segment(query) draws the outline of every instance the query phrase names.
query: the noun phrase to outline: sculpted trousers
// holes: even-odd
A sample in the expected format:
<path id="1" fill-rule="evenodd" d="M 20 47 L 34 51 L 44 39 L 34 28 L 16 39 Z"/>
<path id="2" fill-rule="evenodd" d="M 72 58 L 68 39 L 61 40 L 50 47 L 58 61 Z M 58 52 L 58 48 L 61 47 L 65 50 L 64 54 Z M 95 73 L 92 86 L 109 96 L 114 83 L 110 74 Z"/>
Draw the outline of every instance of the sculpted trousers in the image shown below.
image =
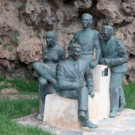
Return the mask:
<path id="1" fill-rule="evenodd" d="M 45 99 L 45 98 L 47 94 L 56 93 L 56 91 L 52 85 L 51 84 L 54 78 L 55 80 L 56 76 L 56 69 L 51 67 L 48 65 L 44 63 L 39 62 L 35 62 L 33 65 L 33 67 L 38 73 L 40 77 L 39 76 L 40 91 L 39 90 L 40 94 L 41 103 L 40 106 L 41 106 L 40 110 L 40 114 L 43 118 L 44 113 Z"/>
<path id="2" fill-rule="evenodd" d="M 44 63 L 38 62 L 36 62 L 33 64 L 33 68 L 37 71 L 39 75 L 49 81 L 53 78 L 54 79 L 56 79 L 56 68 L 51 67 L 48 65 Z"/>
<path id="3" fill-rule="evenodd" d="M 60 96 L 73 99 L 77 99 L 78 101 L 78 111 L 83 111 L 88 112 L 88 97 L 89 93 L 88 95 L 88 89 L 85 87 L 81 88 L 83 89 L 77 90 L 63 90 L 62 92 L 62 89 L 59 93 Z"/>
<path id="4" fill-rule="evenodd" d="M 43 117 L 44 114 L 45 102 L 46 95 L 49 94 L 56 93 L 56 92 L 55 88 L 50 84 L 52 83 L 48 83 L 47 80 L 41 77 L 39 77 L 39 82 L 40 90 L 39 88 L 40 97 L 41 101 L 40 99 L 40 108 L 41 106 L 40 111 L 40 115 Z"/>
<path id="5" fill-rule="evenodd" d="M 123 76 L 124 76 L 124 73 L 117 73 L 111 72 L 110 88 L 110 92 L 111 106 L 111 111 L 113 109 L 118 110 L 120 104 L 125 104 L 125 100 L 124 93 L 123 89 L 121 85 Z"/>
<path id="6" fill-rule="evenodd" d="M 48 81 L 50 83 L 57 89 L 56 78 L 56 65 L 48 65 L 44 63 L 39 62 L 35 62 L 33 65 L 33 68 L 37 71 L 40 76 L 41 77 L 45 79 L 47 80 L 45 81 Z"/>

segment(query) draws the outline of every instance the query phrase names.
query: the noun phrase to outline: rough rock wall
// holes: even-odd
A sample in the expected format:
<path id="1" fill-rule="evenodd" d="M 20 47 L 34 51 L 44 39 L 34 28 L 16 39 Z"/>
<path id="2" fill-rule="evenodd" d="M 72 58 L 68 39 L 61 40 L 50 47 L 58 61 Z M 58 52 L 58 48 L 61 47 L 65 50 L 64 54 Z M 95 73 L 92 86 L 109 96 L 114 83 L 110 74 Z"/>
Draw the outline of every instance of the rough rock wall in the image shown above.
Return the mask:
<path id="1" fill-rule="evenodd" d="M 123 41 L 128 52 L 130 59 L 128 64 L 129 72 L 127 75 L 128 79 L 135 82 L 135 29 L 135 0 L 4 0 L 0 0 L 0 75 L 8 77 L 19 77 L 25 79 L 29 79 L 33 77 L 33 73 L 31 65 L 33 61 L 41 61 L 41 44 L 46 42 L 44 37 L 47 30 L 53 30 L 57 32 L 57 43 L 62 46 L 66 49 L 67 45 L 72 38 L 75 32 L 81 29 L 81 24 L 80 20 L 82 13 L 88 12 L 92 14 L 94 18 L 94 22 L 92 27 L 100 32 L 101 30 L 101 26 L 106 24 L 114 26 L 115 31 L 115 36 Z"/>

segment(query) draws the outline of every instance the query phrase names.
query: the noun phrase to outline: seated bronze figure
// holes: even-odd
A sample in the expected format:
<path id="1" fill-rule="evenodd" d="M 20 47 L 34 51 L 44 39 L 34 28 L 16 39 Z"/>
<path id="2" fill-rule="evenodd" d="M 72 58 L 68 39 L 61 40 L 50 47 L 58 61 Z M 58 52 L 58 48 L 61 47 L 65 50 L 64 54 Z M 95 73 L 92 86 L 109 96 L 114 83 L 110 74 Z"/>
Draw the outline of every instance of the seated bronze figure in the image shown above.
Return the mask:
<path id="1" fill-rule="evenodd" d="M 93 88 L 93 84 L 92 73 L 86 60 L 84 59 L 79 58 L 81 54 L 81 50 L 80 45 L 76 44 L 77 43 L 72 43 L 69 47 L 68 49 L 69 53 L 69 57 L 65 60 L 57 65 L 56 75 L 57 79 L 57 83 L 59 90 L 59 95 L 63 97 L 68 98 L 77 99 L 78 101 L 78 117 L 81 123 L 81 126 L 84 127 L 93 128 L 97 128 L 97 125 L 93 124 L 89 119 L 88 104 L 88 98 L 89 94 L 93 99 L 94 95 L 94 94 L 92 90 Z"/>
<path id="2" fill-rule="evenodd" d="M 45 98 L 47 94 L 55 93 L 57 89 L 56 78 L 56 66 L 58 63 L 59 62 L 65 59 L 65 53 L 64 49 L 56 44 L 56 33 L 52 31 L 50 31 L 46 33 L 46 38 L 47 46 L 42 45 L 42 57 L 43 63 L 41 62 L 37 62 L 33 63 L 33 67 L 38 73 L 40 77 L 39 78 L 40 90 L 41 106 L 41 110 L 40 114 L 42 118 L 44 115 Z"/>

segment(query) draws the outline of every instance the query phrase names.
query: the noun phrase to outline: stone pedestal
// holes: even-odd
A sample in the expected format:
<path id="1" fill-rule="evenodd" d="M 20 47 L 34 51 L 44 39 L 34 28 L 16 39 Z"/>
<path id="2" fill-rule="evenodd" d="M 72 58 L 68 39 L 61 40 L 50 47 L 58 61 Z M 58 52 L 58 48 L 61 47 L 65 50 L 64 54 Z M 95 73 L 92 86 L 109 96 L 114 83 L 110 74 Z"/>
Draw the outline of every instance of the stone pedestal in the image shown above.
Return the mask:
<path id="1" fill-rule="evenodd" d="M 75 128 L 75 129 L 80 127 L 80 124 L 78 118 L 78 104 L 77 100 L 65 98 L 63 98 L 55 94 L 51 94 L 46 96 L 45 112 L 43 121 L 54 126 L 66 128 L 70 127 L 71 128 Z"/>
<path id="2" fill-rule="evenodd" d="M 110 93 L 109 89 L 110 83 L 110 77 L 111 73 L 109 68 L 107 66 L 103 65 L 100 65 L 96 66 L 96 68 L 92 70 L 93 76 L 93 90 L 95 94 L 95 97 L 94 98 L 90 98 L 89 96 L 89 114 L 90 120 L 94 122 L 98 122 L 98 121 L 108 117 L 110 112 Z"/>
<path id="3" fill-rule="evenodd" d="M 45 112 L 43 121 L 54 126 L 70 129 L 77 129 L 80 127 L 80 123 L 78 119 L 78 104 L 77 100 L 71 99 L 63 98 L 55 94 L 51 94 L 46 96 L 45 107 Z M 93 76 L 94 84 L 93 90 L 95 94 L 95 96 L 92 100 L 89 95 L 89 116 L 91 121 L 97 123 L 98 121 L 108 117 L 109 116 L 110 108 L 110 100 L 109 89 L 110 75 L 110 71 L 107 67 L 107 66 L 102 65 L 98 65 L 92 72 L 93 72 Z"/>

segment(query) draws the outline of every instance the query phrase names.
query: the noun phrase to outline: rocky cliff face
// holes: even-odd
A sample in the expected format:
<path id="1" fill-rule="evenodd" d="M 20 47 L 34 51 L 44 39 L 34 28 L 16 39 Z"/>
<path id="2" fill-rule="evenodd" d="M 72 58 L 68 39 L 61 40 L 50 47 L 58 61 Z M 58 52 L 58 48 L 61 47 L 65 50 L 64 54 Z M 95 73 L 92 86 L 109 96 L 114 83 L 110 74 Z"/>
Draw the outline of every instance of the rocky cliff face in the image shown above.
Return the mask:
<path id="1" fill-rule="evenodd" d="M 4 0 L 0 0 L 0 75 L 3 75 L 7 77 L 19 77 L 23 79 L 31 79 L 34 75 L 31 66 L 32 62 L 41 60 L 41 44 L 46 42 L 44 37 L 47 30 L 53 30 L 57 32 L 57 41 L 58 45 L 62 46 L 66 49 L 69 42 L 72 38 L 75 32 L 81 29 L 81 24 L 80 20 L 82 13 L 88 12 L 93 15 L 94 21 L 92 27 L 100 32 L 102 25 L 112 25 L 115 30 L 115 36 L 123 41 L 128 52 L 130 59 L 128 65 L 129 71 L 127 75 L 127 80 L 135 82 L 135 20 L 135 0 L 73 0 Z"/>

